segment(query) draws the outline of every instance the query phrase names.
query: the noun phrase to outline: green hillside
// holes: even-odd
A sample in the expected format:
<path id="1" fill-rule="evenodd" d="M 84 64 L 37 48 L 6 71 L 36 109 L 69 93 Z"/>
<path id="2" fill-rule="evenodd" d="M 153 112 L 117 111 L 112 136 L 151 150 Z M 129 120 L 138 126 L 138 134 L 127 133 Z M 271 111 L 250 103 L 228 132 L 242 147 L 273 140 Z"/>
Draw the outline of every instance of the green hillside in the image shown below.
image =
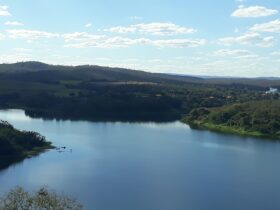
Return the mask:
<path id="1" fill-rule="evenodd" d="M 193 110 L 184 120 L 184 122 L 190 123 L 193 127 L 204 128 L 218 131 L 241 134 L 243 135 L 262 136 L 280 138 L 280 100 L 267 100 L 263 101 L 255 101 L 244 103 L 225 106 L 217 108 L 201 108 Z"/>
<path id="2" fill-rule="evenodd" d="M 268 87 L 239 84 L 214 84 L 207 79 L 203 79 L 195 77 L 163 74 L 157 74 L 140 71 L 126 69 L 95 66 L 57 66 L 36 62 L 24 62 L 26 63 L 6 64 L 0 65 L 0 108 L 13 108 L 24 109 L 26 113 L 34 117 L 56 118 L 69 119 L 82 119 L 98 121 L 100 120 L 121 121 L 168 121 L 179 120 L 193 109 L 201 107 L 218 107 L 230 104 L 245 102 L 253 100 L 264 100 L 277 97 L 263 94 Z"/>

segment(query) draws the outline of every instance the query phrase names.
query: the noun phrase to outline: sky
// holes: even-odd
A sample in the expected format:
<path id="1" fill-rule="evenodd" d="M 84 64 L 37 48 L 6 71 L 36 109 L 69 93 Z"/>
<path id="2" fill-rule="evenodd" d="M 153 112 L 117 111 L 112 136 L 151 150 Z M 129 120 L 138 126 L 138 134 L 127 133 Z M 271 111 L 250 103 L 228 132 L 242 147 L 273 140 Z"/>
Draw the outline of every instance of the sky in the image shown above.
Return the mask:
<path id="1" fill-rule="evenodd" d="M 259 77 L 280 77 L 280 0 L 133 0 L 0 0 L 0 63 L 11 63 L 25 61 L 39 61 L 51 64 L 70 65 L 82 65 L 86 64 L 128 68 L 153 72 L 171 73 L 193 75 Z"/>

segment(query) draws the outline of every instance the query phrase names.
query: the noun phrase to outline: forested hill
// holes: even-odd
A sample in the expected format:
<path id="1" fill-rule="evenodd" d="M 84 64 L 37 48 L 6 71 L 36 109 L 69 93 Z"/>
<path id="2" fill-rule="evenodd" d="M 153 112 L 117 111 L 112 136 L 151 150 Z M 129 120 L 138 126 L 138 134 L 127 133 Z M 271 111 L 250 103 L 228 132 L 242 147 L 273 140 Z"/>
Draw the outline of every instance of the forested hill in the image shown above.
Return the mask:
<path id="1" fill-rule="evenodd" d="M 39 79 L 45 80 L 57 78 L 57 80 L 81 80 L 104 81 L 135 81 L 161 83 L 196 82 L 201 81 L 204 79 L 196 77 L 188 76 L 173 75 L 157 73 L 151 73 L 143 71 L 133 70 L 121 68 L 113 68 L 107 67 L 86 65 L 80 66 L 71 66 L 49 65 L 44 63 L 36 62 L 20 62 L 22 63 L 8 64 L 0 64 L 0 77 L 5 78 L 12 78 L 25 79 L 29 78 L 34 80 Z"/>
<path id="2" fill-rule="evenodd" d="M 209 79 L 187 76 L 160 74 L 146 72 L 119 68 L 113 68 L 87 65 L 83 66 L 58 66 L 35 62 L 23 62 L 14 64 L 0 64 L 0 108 L 5 108 L 24 109 L 29 116 L 39 117 L 66 119 L 78 119 L 100 121 L 168 121 L 179 120 L 193 109 L 204 107 L 208 108 L 219 107 L 230 104 L 271 99 L 278 99 L 279 95 L 264 94 L 271 87 L 268 81 L 266 86 L 258 86 L 255 84 L 236 83 L 218 81 L 215 83 Z"/>
<path id="3" fill-rule="evenodd" d="M 29 61 L 31 62 L 22 62 L 11 64 L 0 64 L 0 79 L 10 79 L 8 78 L 23 80 L 28 80 L 44 82 L 63 80 L 75 80 L 109 82 L 131 81 L 142 82 L 160 83 L 179 84 L 187 83 L 201 85 L 215 85 L 227 87 L 250 88 L 250 89 L 263 90 L 273 86 L 280 89 L 280 78 L 233 78 L 213 77 L 193 76 L 177 74 L 151 73 L 143 71 L 120 68 L 115 68 L 93 65 L 73 66 L 51 65 L 39 62 Z"/>
<path id="4" fill-rule="evenodd" d="M 191 124 L 192 126 L 197 127 L 205 128 L 218 131 L 234 133 L 257 136 L 266 136 L 280 138 L 280 100 L 267 100 L 263 101 L 256 101 L 232 105 L 209 109 L 205 108 L 194 109 L 184 120 L 186 122 Z"/>
<path id="5" fill-rule="evenodd" d="M 210 78 L 203 80 L 207 83 L 210 84 L 214 84 L 222 86 L 237 86 L 241 87 L 242 86 L 245 88 L 253 88 L 257 90 L 262 90 L 272 87 L 280 89 L 280 78 L 274 77 L 276 78 L 272 78 L 266 77 L 268 78 L 262 77 L 264 78 L 261 77 L 257 78 Z"/>

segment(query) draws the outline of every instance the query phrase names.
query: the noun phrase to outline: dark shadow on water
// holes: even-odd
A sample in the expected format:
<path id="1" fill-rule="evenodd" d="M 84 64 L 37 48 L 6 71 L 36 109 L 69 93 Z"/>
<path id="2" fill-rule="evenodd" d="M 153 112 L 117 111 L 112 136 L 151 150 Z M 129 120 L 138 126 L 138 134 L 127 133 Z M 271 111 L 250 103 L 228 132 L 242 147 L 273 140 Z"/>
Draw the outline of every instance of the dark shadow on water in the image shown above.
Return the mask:
<path id="1" fill-rule="evenodd" d="M 199 126 L 198 126 L 194 124 L 188 124 L 191 129 L 193 130 L 202 131 L 206 131 L 212 133 L 214 133 L 225 136 L 226 137 L 230 137 L 235 136 L 240 137 L 244 139 L 253 139 L 263 141 L 267 141 L 280 143 L 280 138 L 274 137 L 275 136 L 264 135 L 258 136 L 247 134 L 241 134 L 234 132 L 224 132 L 219 130 L 213 129 L 209 129 Z"/>
<path id="2" fill-rule="evenodd" d="M 163 123 L 168 122 L 172 122 L 180 120 L 182 116 L 180 114 L 176 113 L 169 112 L 165 113 L 155 113 L 151 112 L 139 113 L 101 113 L 89 114 L 88 116 L 71 113 L 66 114 L 64 113 L 57 113 L 53 111 L 49 110 L 36 110 L 24 109 L 25 115 L 26 115 L 32 118 L 37 119 L 39 118 L 45 120 L 82 120 L 94 122 L 130 122 L 134 123 L 151 122 L 161 122 Z"/>
<path id="3" fill-rule="evenodd" d="M 10 167 L 10 166 L 19 164 L 23 162 L 24 160 L 24 158 L 14 157 L 0 157 L 0 173 L 3 169 L 4 170 Z"/>
<path id="4" fill-rule="evenodd" d="M 33 158 L 39 157 L 40 155 L 52 150 L 52 148 L 48 149 L 47 149 L 41 152 L 32 154 L 33 155 L 22 157 L 1 157 L 0 155 L 0 172 L 4 170 L 9 168 L 9 167 L 17 165 L 22 163 L 26 160 Z"/>

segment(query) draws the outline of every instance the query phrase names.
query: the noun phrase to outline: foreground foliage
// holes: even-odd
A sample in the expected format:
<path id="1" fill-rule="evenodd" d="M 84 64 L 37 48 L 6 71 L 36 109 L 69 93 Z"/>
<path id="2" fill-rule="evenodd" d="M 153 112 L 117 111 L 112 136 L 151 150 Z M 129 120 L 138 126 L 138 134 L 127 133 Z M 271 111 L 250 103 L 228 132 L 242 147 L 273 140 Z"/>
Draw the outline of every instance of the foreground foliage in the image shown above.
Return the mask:
<path id="1" fill-rule="evenodd" d="M 17 187 L 9 192 L 9 193 L 0 199 L 0 209 L 3 210 L 79 210 L 83 209 L 82 205 L 76 200 L 68 197 L 64 195 L 59 194 L 54 191 L 51 191 L 44 187 L 40 189 L 36 192 L 32 194 L 33 193 L 26 192 L 23 188 Z"/>

